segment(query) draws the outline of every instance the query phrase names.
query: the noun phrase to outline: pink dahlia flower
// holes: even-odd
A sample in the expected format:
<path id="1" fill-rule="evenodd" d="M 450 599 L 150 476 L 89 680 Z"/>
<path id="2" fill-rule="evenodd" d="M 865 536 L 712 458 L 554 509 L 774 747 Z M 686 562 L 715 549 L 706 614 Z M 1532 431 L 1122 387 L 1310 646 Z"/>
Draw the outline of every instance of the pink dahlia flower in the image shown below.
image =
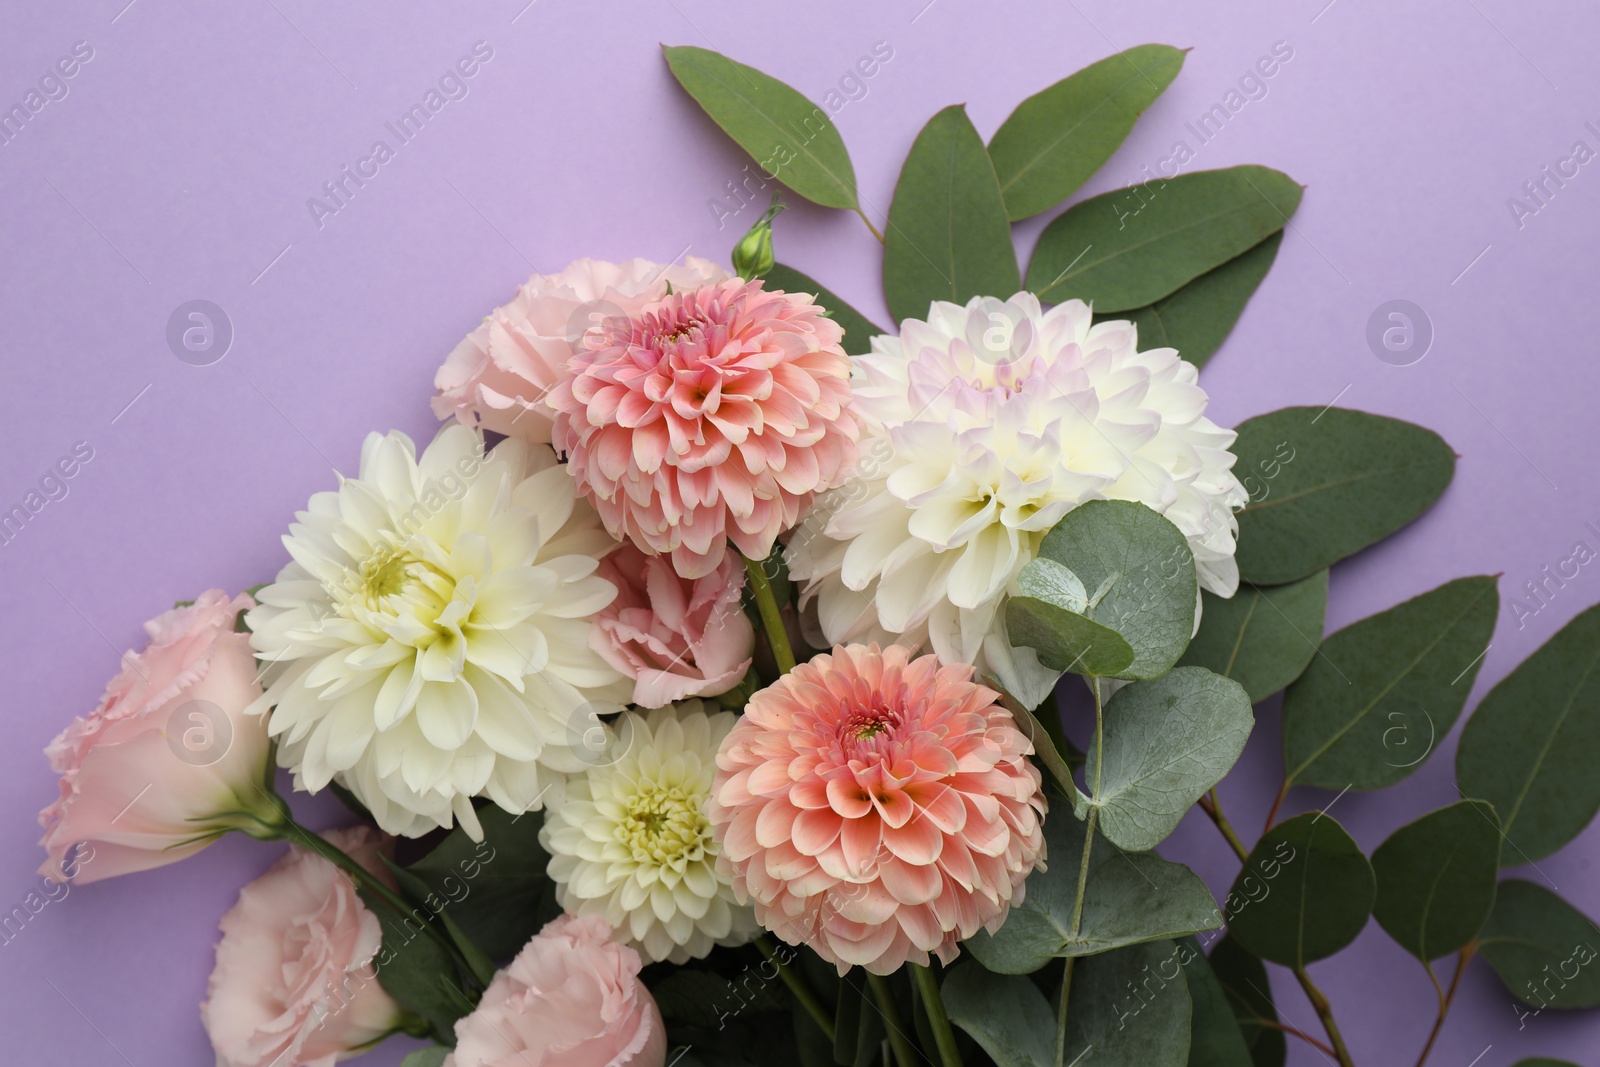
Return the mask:
<path id="1" fill-rule="evenodd" d="M 807 295 L 765 291 L 760 281 L 732 280 L 674 293 L 636 314 L 611 318 L 584 336 L 583 350 L 571 360 L 569 376 L 551 391 L 547 401 L 554 410 L 553 444 L 569 456 L 569 468 L 614 536 L 628 538 L 649 554 L 670 555 L 675 569 L 686 578 L 704 577 L 722 564 L 729 541 L 748 558 L 766 558 L 781 531 L 794 525 L 815 494 L 840 484 L 854 462 L 858 429 L 850 408 L 849 363 L 840 345 L 842 331 Z"/>
<path id="2" fill-rule="evenodd" d="M 612 315 L 632 315 L 669 293 L 727 279 L 730 275 L 711 261 L 688 256 L 680 266 L 635 259 L 620 264 L 587 259 L 575 261 L 557 274 L 534 274 L 508 303 L 496 309 L 455 348 L 435 376 L 434 414 L 539 444 L 550 443 L 550 414 L 543 397 L 563 376 L 587 329 Z"/>
<path id="3" fill-rule="evenodd" d="M 740 598 L 745 579 L 745 566 L 730 548 L 715 571 L 696 580 L 679 577 L 667 559 L 646 555 L 631 543 L 625 543 L 601 561 L 597 574 L 617 587 L 617 597 L 597 614 L 590 636 L 591 646 L 613 667 L 634 681 L 632 704 L 652 709 L 691 697 L 718 696 L 739 685 L 751 665 L 755 639 L 752 623 L 741 608 Z"/>
<path id="4" fill-rule="evenodd" d="M 1025 758 L 1033 749 L 993 691 L 973 682 L 970 665 L 941 665 L 933 654 L 913 659 L 905 648 L 851 645 L 806 662 L 754 697 L 721 747 L 708 813 L 736 892 L 753 899 L 757 921 L 791 944 L 806 943 L 843 973 L 852 964 L 886 975 L 908 961 L 928 964 L 930 952 L 947 963 L 958 955 L 957 943 L 982 929 L 998 930 L 1012 902 L 1023 898 L 1025 878 L 1044 856 L 1041 817 L 1047 807 L 1038 770 Z"/>

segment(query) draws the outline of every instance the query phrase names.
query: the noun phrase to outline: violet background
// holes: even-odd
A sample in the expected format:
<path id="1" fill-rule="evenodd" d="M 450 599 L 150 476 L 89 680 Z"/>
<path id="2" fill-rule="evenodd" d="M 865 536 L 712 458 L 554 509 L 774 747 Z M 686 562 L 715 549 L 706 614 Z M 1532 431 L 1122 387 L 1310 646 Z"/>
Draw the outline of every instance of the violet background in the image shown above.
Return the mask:
<path id="1" fill-rule="evenodd" d="M 1502 572 L 1503 611 L 1473 701 L 1600 593 L 1590 566 L 1521 628 L 1508 607 L 1524 582 L 1567 555 L 1600 516 L 1589 433 L 1599 376 L 1590 343 L 1600 179 L 1589 165 L 1519 230 L 1506 199 L 1569 151 L 1600 112 L 1600 72 L 1590 55 L 1600 17 L 1574 4 L 1543 4 L 1538 15 L 1506 0 L 1153 2 L 815 1 L 804 6 L 693 0 L 622 4 L 480 0 L 466 4 L 65 0 L 47 5 L 8 0 L 0 42 L 0 105 L 15 102 L 78 40 L 95 56 L 0 154 L 6 245 L 0 335 L 6 370 L 0 511 L 20 501 L 73 442 L 88 441 L 95 456 L 1 554 L 5 741 L 0 757 L 0 913 L 38 886 L 35 813 L 57 789 L 40 751 L 73 714 L 89 710 L 145 619 L 211 585 L 234 590 L 269 579 L 285 558 L 277 539 L 296 507 L 354 465 L 365 432 L 396 427 L 428 439 L 430 375 L 453 344 L 527 275 L 582 257 L 725 257 L 754 208 L 719 226 L 708 204 L 748 163 L 670 80 L 657 43 L 704 44 L 743 59 L 819 99 L 882 40 L 894 56 L 835 117 L 853 156 L 867 213 L 881 224 L 905 150 L 936 108 L 962 100 L 986 137 L 1024 96 L 1113 51 L 1150 40 L 1194 47 L 1183 72 L 1085 194 L 1140 180 L 1203 113 L 1281 40 L 1294 56 L 1193 160 L 1190 170 L 1256 161 L 1283 169 L 1310 187 L 1273 271 L 1203 378 L 1222 424 L 1289 404 L 1340 404 L 1417 421 L 1442 433 L 1462 456 L 1454 483 L 1435 509 L 1397 537 L 1335 568 L 1329 630 L 1462 575 Z M 0 1014 L 9 1062 L 133 1065 L 212 1062 L 198 1017 L 219 916 L 277 849 L 233 838 L 178 866 L 72 890 L 0 948 Z M 1372 923 L 1350 951 L 1313 967 L 1361 1065 L 1412 1063 L 1434 1017 L 1434 995 L 1422 970 Z M 1512 999 L 1481 961 L 1472 966 L 1432 1064 L 1493 1067 L 1539 1053 L 1593 1063 L 1600 1014 L 1519 1016 Z M 778 225 L 779 254 L 884 322 L 877 245 L 855 217 L 797 203 Z M 454 102 L 319 229 L 305 203 L 377 139 L 479 40 L 495 52 Z M 1453 734 L 1414 776 L 1388 792 L 1341 796 L 1334 812 L 1369 852 L 1400 823 L 1453 800 Z M 1221 793 L 1242 833 L 1258 827 L 1281 773 L 1275 703 Z M 1364 340 L 1369 313 L 1395 297 L 1420 303 L 1437 331 L 1430 353 L 1412 367 L 1381 363 Z M 177 360 L 164 339 L 169 314 L 194 297 L 219 303 L 236 331 L 225 359 L 201 368 Z M 1600 915 L 1597 827 L 1523 876 L 1546 882 L 1590 915 Z M 1238 867 L 1212 828 L 1194 812 L 1163 851 L 1192 864 L 1222 893 Z M 1283 1018 L 1315 1033 L 1316 1021 L 1292 977 L 1272 969 Z M 1332 793 L 1297 788 L 1285 813 L 1329 803 Z M 388 1067 L 411 1045 L 395 1039 L 362 1062 Z M 1291 1064 L 1321 1064 L 1319 1053 L 1291 1039 Z M 312 821 L 339 818 L 333 804 L 303 803 Z M 1018 231 L 1026 252 L 1045 219 Z"/>

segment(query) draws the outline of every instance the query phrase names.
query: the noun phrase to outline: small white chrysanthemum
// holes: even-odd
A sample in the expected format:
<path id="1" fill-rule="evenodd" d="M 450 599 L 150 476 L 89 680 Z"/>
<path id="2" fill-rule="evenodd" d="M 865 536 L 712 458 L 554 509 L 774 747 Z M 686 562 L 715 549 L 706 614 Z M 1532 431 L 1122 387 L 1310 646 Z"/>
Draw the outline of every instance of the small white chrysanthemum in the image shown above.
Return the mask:
<path id="1" fill-rule="evenodd" d="M 599 558 L 615 546 L 548 447 L 507 440 L 485 457 L 481 434 L 456 424 L 443 429 L 419 459 L 404 433 L 370 434 L 363 446 L 359 478 L 342 480 L 338 490 L 315 494 L 283 540 L 293 559 L 260 594 L 248 617 L 254 648 L 269 667 L 270 688 L 251 710 L 271 713 L 268 732 L 277 739 L 279 764 L 294 770 L 297 787 L 316 792 L 335 780 L 351 790 L 389 833 L 415 836 L 457 821 L 475 838 L 482 836 L 471 798 L 482 794 L 512 813 L 535 809 L 565 773 L 585 769 L 583 733 L 599 714 L 621 709 L 631 685 L 590 648 L 591 617 L 615 597 L 615 587 L 594 574 Z"/>
<path id="2" fill-rule="evenodd" d="M 927 321 L 905 320 L 899 336 L 876 337 L 870 354 L 854 358 L 854 403 L 864 426 L 858 475 L 854 482 L 822 498 L 790 543 L 789 564 L 829 643 L 901 639 L 929 645 L 945 660 L 974 663 L 1032 706 L 1043 700 L 1059 675 L 1039 664 L 1031 649 L 1009 647 L 1000 606 L 1023 566 L 1035 558 L 1042 538 L 1069 510 L 1090 499 L 1141 501 L 1173 522 L 1188 537 L 1202 588 L 1230 597 L 1237 587 L 1235 510 L 1247 495 L 1232 471 L 1234 434 L 1204 417 L 1208 397 L 1197 383 L 1197 371 L 1168 347 L 1139 352 L 1134 324 L 1122 320 L 1093 324 L 1089 306 L 1072 300 L 1043 312 L 1035 296 L 1021 292 L 1007 301 L 980 296 L 965 306 L 934 302 Z"/>
<path id="3" fill-rule="evenodd" d="M 740 945 L 759 933 L 750 907 L 737 905 L 730 883 L 716 871 L 718 850 L 706 811 L 719 745 L 737 720 L 730 712 L 708 712 L 701 700 L 689 700 L 650 711 L 647 717 L 629 711 L 618 721 L 610 749 L 587 774 L 570 782 L 564 799 L 548 813 L 539 838 L 551 857 L 547 872 L 557 884 L 558 900 L 570 914 L 601 917 L 649 961 L 681 962 L 706 956 L 714 945 Z"/>

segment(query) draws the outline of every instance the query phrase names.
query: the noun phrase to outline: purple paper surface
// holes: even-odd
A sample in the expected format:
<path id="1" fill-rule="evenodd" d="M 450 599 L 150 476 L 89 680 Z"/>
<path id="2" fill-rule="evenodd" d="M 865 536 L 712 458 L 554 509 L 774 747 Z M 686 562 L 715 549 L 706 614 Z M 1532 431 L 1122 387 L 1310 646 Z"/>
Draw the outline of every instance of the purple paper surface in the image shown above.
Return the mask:
<path id="1" fill-rule="evenodd" d="M 1537 17 L 1507 0 L 1081 3 L 772 3 L 477 0 L 469 4 L 65 0 L 5 6 L 0 55 L 0 110 L 39 90 L 40 107 L 0 136 L 0 194 L 7 238 L 0 329 L 6 372 L 0 512 L 20 503 L 79 441 L 94 454 L 0 551 L 6 744 L 0 754 L 0 915 L 39 887 L 36 813 L 57 791 L 40 750 L 73 715 L 89 711 L 145 619 L 211 585 L 234 591 L 269 579 L 285 559 L 278 537 L 307 497 L 352 470 L 369 429 L 431 437 L 430 376 L 453 344 L 533 270 L 556 270 L 576 257 L 725 257 L 772 190 L 737 212 L 727 189 L 756 171 L 670 79 L 658 43 L 712 46 L 834 104 L 870 216 L 881 225 L 902 159 L 923 121 L 960 100 L 986 138 L 1023 97 L 1113 51 L 1152 40 L 1193 47 L 1182 73 L 1084 194 L 1143 180 L 1185 144 L 1189 170 L 1262 162 L 1309 186 L 1274 269 L 1202 379 L 1224 425 L 1285 405 L 1334 403 L 1412 420 L 1440 432 L 1462 456 L 1447 495 L 1413 527 L 1334 569 L 1329 631 L 1461 575 L 1501 573 L 1502 615 L 1470 704 L 1600 593 L 1600 570 L 1586 566 L 1540 606 L 1522 588 L 1584 543 L 1600 548 L 1592 411 L 1600 385 L 1592 339 L 1600 165 L 1571 162 L 1576 141 L 1600 150 L 1600 72 L 1591 55 L 1600 13 L 1554 4 Z M 138 1066 L 212 1062 L 198 1017 L 219 916 L 278 849 L 232 838 L 177 866 L 81 888 L 37 911 L 0 945 L 0 1010 L 8 1062 Z M 1349 951 L 1313 967 L 1360 1065 L 1411 1064 L 1433 1023 L 1436 996 L 1423 970 L 1373 923 Z M 1594 1064 L 1600 1014 L 1525 1014 L 1481 960 L 1468 972 L 1431 1064 L 1494 1067 L 1539 1054 Z M 792 198 L 777 231 L 779 258 L 813 275 L 883 323 L 879 247 L 858 219 Z M 1454 800 L 1452 734 L 1412 778 L 1376 795 L 1295 789 L 1285 814 L 1327 804 L 1368 852 L 1401 823 Z M 1252 840 L 1281 777 L 1275 701 L 1221 792 L 1235 824 Z M 1592 827 L 1559 854 L 1514 874 L 1549 885 L 1586 913 L 1600 916 L 1600 830 Z M 1422 359 L 1377 357 L 1367 341 L 1369 316 L 1391 299 L 1415 302 L 1431 323 L 1432 343 Z M 1224 893 L 1238 866 L 1204 818 L 1193 813 L 1164 848 Z M 213 301 L 232 325 L 229 349 L 176 357 L 168 320 L 190 300 Z M 493 53 L 404 141 L 390 129 L 478 44 Z M 1283 1019 L 1315 1034 L 1321 1029 L 1293 978 L 1272 968 Z M 394 1065 L 412 1044 L 394 1039 L 361 1062 Z M 893 53 L 867 79 L 856 68 L 880 41 Z M 337 804 L 299 800 L 309 820 L 338 820 Z M 1324 1063 L 1316 1050 L 1291 1039 L 1291 1065 Z M 1025 254 L 1049 215 L 1019 228 Z M 1275 46 L 1293 56 L 1257 76 Z"/>

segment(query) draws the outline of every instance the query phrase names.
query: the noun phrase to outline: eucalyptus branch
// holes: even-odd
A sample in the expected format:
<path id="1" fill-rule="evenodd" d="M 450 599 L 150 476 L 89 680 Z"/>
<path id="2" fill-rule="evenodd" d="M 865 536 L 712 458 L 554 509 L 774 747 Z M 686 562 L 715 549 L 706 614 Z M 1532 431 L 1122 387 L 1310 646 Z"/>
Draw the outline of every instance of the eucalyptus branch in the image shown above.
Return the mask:
<path id="1" fill-rule="evenodd" d="M 1241 862 L 1247 861 L 1250 851 L 1245 847 L 1223 812 L 1217 790 L 1213 787 L 1206 796 L 1202 796 L 1197 802 L 1202 811 L 1211 819 Z"/>
<path id="2" fill-rule="evenodd" d="M 1275 822 L 1277 814 L 1290 789 L 1290 783 L 1286 780 L 1280 788 L 1268 812 L 1262 832 L 1263 836 L 1271 830 Z"/>
<path id="3" fill-rule="evenodd" d="M 1416 1063 L 1416 1067 L 1424 1067 L 1441 1031 L 1452 1004 L 1463 974 L 1477 950 L 1477 941 L 1472 941 L 1460 950 L 1456 969 L 1447 991 L 1441 988 L 1438 978 L 1430 963 L 1424 962 L 1425 967 L 1439 997 L 1439 1008 L 1437 1017 L 1434 1025 Z"/>
<path id="4" fill-rule="evenodd" d="M 1090 806 L 1085 822 L 1085 840 L 1082 852 L 1068 937 L 1076 939 L 1080 931 L 1089 868 L 1097 819 L 1103 761 L 1103 700 L 1098 677 L 1089 676 L 1087 680 L 1093 693 L 1095 712 L 1095 723 L 1093 740 L 1095 765 L 1090 784 Z M 1057 1046 L 1056 1067 L 1063 1067 L 1068 1010 L 1073 961 L 1069 956 L 1064 973 L 1057 1025 Z"/>
<path id="5" fill-rule="evenodd" d="M 854 211 L 861 219 L 872 234 L 881 244 L 885 243 L 885 236 L 874 226 L 861 208 L 857 206 Z"/>
<path id="6" fill-rule="evenodd" d="M 1293 972 L 1301 985 L 1323 1025 L 1334 1053 L 1341 1067 L 1355 1067 L 1332 1012 L 1331 1006 L 1326 997 L 1314 983 L 1302 964 L 1293 968 Z"/>
<path id="7" fill-rule="evenodd" d="M 1070 927 L 1070 936 L 1075 939 L 1080 931 L 1087 879 L 1097 819 L 1103 761 L 1103 702 L 1098 678 L 1090 676 L 1088 680 L 1094 696 L 1095 712 L 1094 746 L 1095 766 L 1090 784 L 1089 811 L 1086 821 L 1085 842 L 1082 854 Z"/>
<path id="8" fill-rule="evenodd" d="M 1055 1067 L 1065 1067 L 1065 1057 L 1067 1033 L 1068 1008 L 1075 958 L 1069 956 L 1065 962 L 1059 1001 L 1056 1042 Z"/>

